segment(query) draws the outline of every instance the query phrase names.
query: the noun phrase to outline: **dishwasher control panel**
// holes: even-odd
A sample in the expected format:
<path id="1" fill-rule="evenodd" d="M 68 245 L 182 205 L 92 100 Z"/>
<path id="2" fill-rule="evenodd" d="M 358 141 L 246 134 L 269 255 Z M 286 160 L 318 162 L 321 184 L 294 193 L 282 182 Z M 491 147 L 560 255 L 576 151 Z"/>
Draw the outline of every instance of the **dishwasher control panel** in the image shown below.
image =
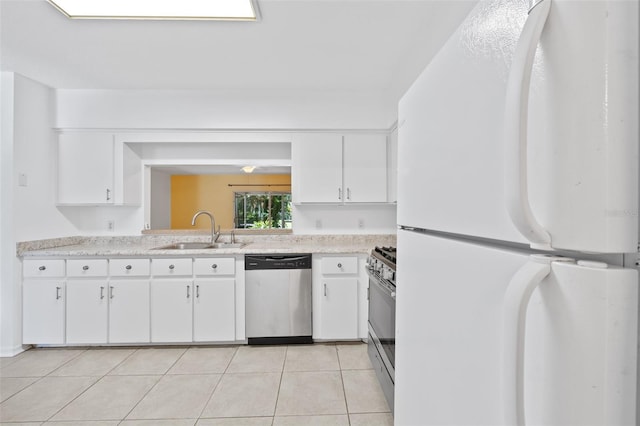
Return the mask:
<path id="1" fill-rule="evenodd" d="M 311 254 L 292 254 L 258 255 L 246 254 L 245 257 L 245 270 L 257 270 L 280 269 L 311 269 Z"/>

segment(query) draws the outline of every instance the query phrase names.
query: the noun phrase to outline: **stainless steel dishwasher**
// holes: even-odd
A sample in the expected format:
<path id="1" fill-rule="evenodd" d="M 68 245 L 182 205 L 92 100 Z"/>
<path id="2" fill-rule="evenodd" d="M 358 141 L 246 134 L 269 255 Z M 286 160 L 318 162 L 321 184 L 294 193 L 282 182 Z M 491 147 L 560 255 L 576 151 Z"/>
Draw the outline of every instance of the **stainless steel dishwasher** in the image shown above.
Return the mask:
<path id="1" fill-rule="evenodd" d="M 249 344 L 271 344 L 312 343 L 311 286 L 311 254 L 285 254 L 259 255 L 247 254 L 245 259 L 246 315 L 246 333 Z"/>

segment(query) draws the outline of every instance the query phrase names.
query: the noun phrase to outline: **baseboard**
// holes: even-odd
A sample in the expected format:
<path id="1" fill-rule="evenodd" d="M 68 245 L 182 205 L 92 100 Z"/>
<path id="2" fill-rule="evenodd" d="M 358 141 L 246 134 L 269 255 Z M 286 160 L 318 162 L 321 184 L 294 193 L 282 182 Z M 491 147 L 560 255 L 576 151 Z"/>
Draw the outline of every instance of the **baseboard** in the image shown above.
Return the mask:
<path id="1" fill-rule="evenodd" d="M 0 357 L 12 357 L 17 355 L 21 353 L 30 348 L 30 346 L 25 346 L 19 345 L 12 348 L 3 348 L 5 347 L 0 348 Z"/>

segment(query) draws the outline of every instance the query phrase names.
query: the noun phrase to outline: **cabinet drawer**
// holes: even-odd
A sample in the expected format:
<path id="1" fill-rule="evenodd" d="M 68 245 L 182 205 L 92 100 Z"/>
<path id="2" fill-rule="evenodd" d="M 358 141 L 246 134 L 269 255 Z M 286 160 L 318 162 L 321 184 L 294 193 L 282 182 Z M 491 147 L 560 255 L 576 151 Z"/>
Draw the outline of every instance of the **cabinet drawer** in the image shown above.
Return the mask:
<path id="1" fill-rule="evenodd" d="M 192 275 L 192 258 L 175 258 L 173 259 L 152 259 L 151 264 L 151 271 L 154 276 L 179 276 Z"/>
<path id="2" fill-rule="evenodd" d="M 111 276 L 148 276 L 150 273 L 150 259 L 109 259 L 109 270 Z"/>
<path id="3" fill-rule="evenodd" d="M 47 260 L 32 260 L 23 260 L 23 277 L 61 277 L 65 275 L 65 262 L 63 259 Z"/>
<path id="4" fill-rule="evenodd" d="M 107 276 L 108 270 L 108 264 L 106 259 L 74 259 L 70 260 L 67 260 L 67 277 L 86 277 Z"/>
<path id="5" fill-rule="evenodd" d="M 341 256 L 339 257 L 323 257 L 321 261 L 321 270 L 322 274 L 358 274 L 358 260 L 357 256 Z"/>
<path id="6" fill-rule="evenodd" d="M 235 275 L 235 258 L 196 258 L 194 264 L 194 270 L 196 275 Z"/>

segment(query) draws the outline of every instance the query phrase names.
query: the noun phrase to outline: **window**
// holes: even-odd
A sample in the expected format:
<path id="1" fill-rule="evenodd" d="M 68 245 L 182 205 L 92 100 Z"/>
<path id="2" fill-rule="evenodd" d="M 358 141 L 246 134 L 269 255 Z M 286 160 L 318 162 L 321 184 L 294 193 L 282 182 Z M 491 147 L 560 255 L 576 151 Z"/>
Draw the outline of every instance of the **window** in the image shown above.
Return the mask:
<path id="1" fill-rule="evenodd" d="M 291 229 L 291 194 L 280 192 L 234 192 L 235 199 L 234 228 L 246 228 L 261 229 L 268 228 Z"/>

